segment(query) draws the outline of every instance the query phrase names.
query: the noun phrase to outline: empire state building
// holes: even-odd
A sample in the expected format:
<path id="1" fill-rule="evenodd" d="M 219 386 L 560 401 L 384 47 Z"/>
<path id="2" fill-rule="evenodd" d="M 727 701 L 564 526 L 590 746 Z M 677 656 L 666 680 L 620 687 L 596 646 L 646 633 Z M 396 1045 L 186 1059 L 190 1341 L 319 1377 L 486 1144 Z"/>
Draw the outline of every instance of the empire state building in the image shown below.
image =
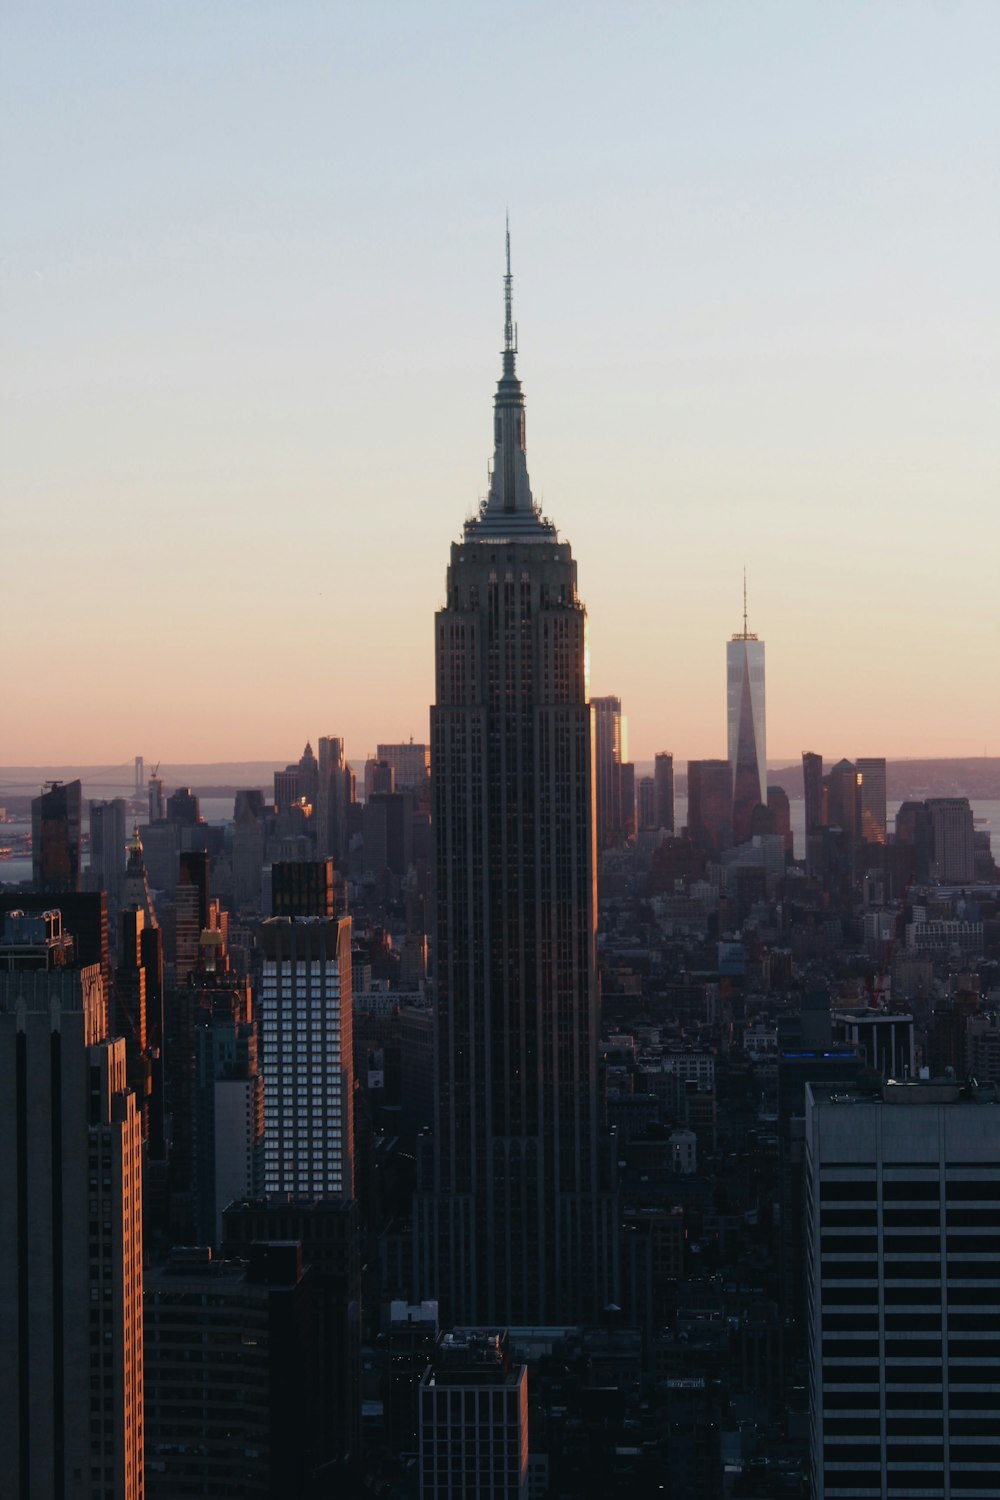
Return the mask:
<path id="1" fill-rule="evenodd" d="M 617 1294 L 617 1205 L 614 1141 L 599 1125 L 595 1066 L 599 1021 L 595 942 L 595 855 L 591 709 L 588 702 L 586 624 L 571 549 L 532 500 L 526 463 L 524 397 L 516 371 L 508 233 L 503 363 L 494 403 L 494 458 L 489 495 L 451 550 L 446 599 L 435 620 L 436 701 L 431 711 L 432 806 L 435 855 L 436 1115 L 433 1139 L 424 1142 L 416 1204 L 415 1256 L 419 1296 L 438 1298 L 451 1323 L 525 1324 L 592 1321 Z"/>

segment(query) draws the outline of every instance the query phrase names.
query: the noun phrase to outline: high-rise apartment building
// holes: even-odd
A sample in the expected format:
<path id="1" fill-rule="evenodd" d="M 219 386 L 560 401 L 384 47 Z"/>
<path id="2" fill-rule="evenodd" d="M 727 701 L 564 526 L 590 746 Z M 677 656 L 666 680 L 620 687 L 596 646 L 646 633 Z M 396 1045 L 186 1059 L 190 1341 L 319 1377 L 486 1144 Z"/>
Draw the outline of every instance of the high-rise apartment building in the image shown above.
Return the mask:
<path id="1" fill-rule="evenodd" d="M 80 780 L 68 783 L 52 782 L 31 804 L 32 826 L 32 878 L 34 886 L 41 891 L 63 893 L 78 892 L 81 888 L 81 865 L 80 861 L 82 792 Z"/>
<path id="2" fill-rule="evenodd" d="M 140 1116 L 126 1079 L 125 1043 L 108 1036 L 103 978 L 99 965 L 76 967 L 58 910 L 36 915 L 7 914 L 0 937 L 0 1203 L 0 1494 L 12 1497 L 85 1497 L 89 1500 L 140 1500 L 143 1487 L 142 1187 Z"/>
<path id="3" fill-rule="evenodd" d="M 672 752 L 658 752 L 654 759 L 654 778 L 656 790 L 656 826 L 673 833 L 675 825 L 674 796 L 674 769 Z"/>
<path id="4" fill-rule="evenodd" d="M 330 1195 L 354 1197 L 354 1076 L 352 1032 L 351 919 L 271 918 L 261 928 L 262 971 L 259 1012 L 265 1097 L 265 1191 L 307 1197 Z"/>
<path id="5" fill-rule="evenodd" d="M 516 372 L 508 255 L 503 366 L 495 400 L 493 473 L 488 497 L 451 551 L 444 605 L 435 620 L 436 702 L 431 711 L 432 794 L 436 884 L 435 962 L 437 1115 L 434 1135 L 421 1161 L 416 1226 L 417 1297 L 438 1299 L 449 1321 L 521 1324 L 592 1320 L 617 1293 L 616 1153 L 599 1128 L 596 1047 L 598 1030 L 591 710 L 587 695 L 586 618 L 570 547 L 533 502 L 526 468 L 524 396 Z"/>
<path id="6" fill-rule="evenodd" d="M 733 794 L 732 814 L 734 843 L 741 844 L 751 837 L 751 819 L 755 807 L 767 804 L 766 718 L 765 713 L 765 645 L 747 627 L 746 590 L 744 581 L 743 629 L 726 644 L 728 756 L 732 774 Z"/>
<path id="7" fill-rule="evenodd" d="M 1000 1215 L 1000 1105 L 993 1087 L 941 1082 L 883 1084 L 880 1089 L 808 1084 L 806 1104 L 806 1187 L 809 1294 L 810 1397 L 813 1495 L 817 1500 L 849 1495 L 865 1500 L 884 1500 L 884 1496 L 993 1497 L 1000 1491 L 1000 1431 L 996 1418 L 1000 1365 L 1000 1272 L 995 1252 L 996 1224 Z"/>

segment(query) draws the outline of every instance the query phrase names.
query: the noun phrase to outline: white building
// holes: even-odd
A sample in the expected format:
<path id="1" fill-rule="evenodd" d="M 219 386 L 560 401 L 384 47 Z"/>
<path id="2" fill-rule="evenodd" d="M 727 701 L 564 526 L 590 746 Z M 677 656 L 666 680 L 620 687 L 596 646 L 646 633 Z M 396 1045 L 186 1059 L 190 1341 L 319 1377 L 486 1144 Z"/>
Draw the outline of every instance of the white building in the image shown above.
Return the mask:
<path id="1" fill-rule="evenodd" d="M 309 1197 L 329 1195 L 353 1197 L 353 1086 L 351 944 L 351 919 L 273 918 L 263 924 L 261 938 L 263 957 L 260 1010 L 265 1120 L 265 1192 Z"/>

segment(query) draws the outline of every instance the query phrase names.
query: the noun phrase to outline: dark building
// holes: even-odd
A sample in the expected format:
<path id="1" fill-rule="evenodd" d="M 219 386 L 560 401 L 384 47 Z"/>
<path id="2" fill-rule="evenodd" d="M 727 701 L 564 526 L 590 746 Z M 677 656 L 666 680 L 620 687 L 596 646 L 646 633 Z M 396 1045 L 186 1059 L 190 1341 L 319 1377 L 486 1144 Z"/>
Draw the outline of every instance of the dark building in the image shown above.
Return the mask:
<path id="1" fill-rule="evenodd" d="M 822 827 L 823 760 L 822 755 L 812 752 L 803 752 L 802 756 L 805 811 L 805 831 L 807 836 Z"/>
<path id="2" fill-rule="evenodd" d="M 111 906 L 117 907 L 125 877 L 126 845 L 126 802 L 122 797 L 109 800 L 89 800 L 90 857 L 87 885 L 91 891 L 107 890 Z"/>
<path id="3" fill-rule="evenodd" d="M 125 1042 L 109 1036 L 102 972 L 98 964 L 78 966 L 58 909 L 4 915 L 0 929 L 0 1287 L 0 1495 L 15 1497 L 97 1495 L 136 1500 L 143 1494 L 142 1205 L 141 1126 L 134 1096 L 127 1086 Z"/>
<path id="4" fill-rule="evenodd" d="M 258 1063 L 258 1036 L 250 1014 L 249 994 L 242 985 L 220 985 L 207 996 L 194 1028 L 195 1080 L 193 1160 L 193 1207 L 196 1242 L 218 1247 L 222 1238 L 222 1211 L 229 1203 L 259 1196 L 264 1186 L 264 1108 L 263 1079 Z"/>
<path id="5" fill-rule="evenodd" d="M 591 714 L 586 683 L 586 614 L 578 595 L 572 551 L 532 501 L 525 459 L 523 394 L 516 374 L 508 256 L 504 366 L 495 399 L 495 452 L 490 495 L 451 552 L 445 605 L 435 617 L 436 702 L 431 711 L 432 786 L 436 879 L 434 954 L 437 1009 L 437 1116 L 433 1140 L 422 1142 L 415 1246 L 418 1296 L 440 1300 L 449 1322 L 518 1324 L 593 1320 L 616 1294 L 618 1222 L 614 1142 L 599 1129 L 596 1048 L 598 1028 Z"/>
<path id="6" fill-rule="evenodd" d="M 672 752 L 658 752 L 654 759 L 654 778 L 656 790 L 656 826 L 674 832 L 674 769 Z"/>
<path id="7" fill-rule="evenodd" d="M 794 848 L 789 799 L 783 786 L 767 786 L 767 810 L 771 814 L 773 831 L 782 838 L 786 856 L 793 857 Z"/>
<path id="8" fill-rule="evenodd" d="M 177 788 L 166 801 L 166 818 L 169 822 L 186 827 L 193 827 L 202 822 L 198 797 L 188 788 Z"/>
<path id="9" fill-rule="evenodd" d="M 255 1243 L 248 1247 L 247 1263 L 214 1261 L 207 1247 L 175 1250 L 168 1265 L 148 1271 L 145 1278 L 145 1376 L 146 1496 L 153 1500 L 199 1496 L 280 1499 L 308 1494 L 307 1482 L 318 1461 L 309 1376 L 313 1365 L 313 1325 L 309 1275 L 298 1243 Z"/>
<path id="10" fill-rule="evenodd" d="M 272 865 L 272 915 L 276 917 L 315 917 L 330 918 L 334 916 L 334 879 L 332 858 L 312 861 L 297 861 L 279 862 Z"/>
<path id="11" fill-rule="evenodd" d="M 808 1090 L 805 1127 L 810 1411 L 813 1497 L 824 1500 L 847 1493 L 864 1500 L 896 1495 L 938 1497 L 996 1494 L 1000 1463 L 1000 1429 L 997 1418 L 1000 1354 L 992 1325 L 1000 1305 L 1000 1276 L 994 1250 L 1000 1206 L 1000 1108 L 995 1087 L 936 1080 L 925 1083 L 884 1083 L 873 1088 L 811 1085 Z"/>
<path id="12" fill-rule="evenodd" d="M 365 804 L 362 823 L 365 870 L 377 874 L 386 870 L 400 878 L 405 875 L 413 860 L 413 798 L 410 792 L 373 792 Z"/>
<path id="13" fill-rule="evenodd" d="M 64 929 L 72 934 L 76 962 L 81 967 L 96 964 L 100 967 L 106 1000 L 110 988 L 111 976 L 107 894 L 103 892 L 77 892 L 59 894 L 58 907 L 62 914 Z M 0 916 L 18 909 L 28 914 L 39 914 L 56 905 L 48 891 L 0 892 Z"/>
<path id="14" fill-rule="evenodd" d="M 729 760 L 688 761 L 688 810 L 687 837 L 710 856 L 716 856 L 733 844 L 732 810 L 733 806 L 732 769 Z"/>
<path id="15" fill-rule="evenodd" d="M 355 1202 L 332 1199 L 303 1200 L 276 1196 L 232 1204 L 223 1213 L 224 1254 L 249 1258 L 254 1242 L 271 1239 L 300 1241 L 304 1263 L 310 1267 L 313 1343 L 305 1358 L 308 1395 L 304 1398 L 317 1466 L 335 1463 L 358 1451 L 360 1440 L 360 1392 L 361 1270 L 358 1214 Z"/>
<path id="16" fill-rule="evenodd" d="M 625 760 L 621 701 L 616 695 L 591 698 L 594 729 L 594 773 L 597 852 L 621 844 L 625 835 L 625 809 L 623 795 L 622 767 Z"/>
<path id="17" fill-rule="evenodd" d="M 80 861 L 82 794 L 81 782 L 76 780 L 69 783 L 52 782 L 31 803 L 32 829 L 32 878 L 34 886 L 47 892 L 69 893 L 81 890 L 81 865 Z"/>
<path id="18" fill-rule="evenodd" d="M 847 759 L 841 759 L 830 771 L 827 778 L 828 788 L 828 826 L 839 828 L 851 840 L 858 839 L 861 831 L 861 782 L 857 767 Z"/>
<path id="19" fill-rule="evenodd" d="M 509 1335 L 504 1331 L 461 1330 L 441 1335 L 419 1388 L 420 1416 L 420 1495 L 426 1500 L 528 1500 L 528 1412 L 527 1367 L 509 1360 Z"/>

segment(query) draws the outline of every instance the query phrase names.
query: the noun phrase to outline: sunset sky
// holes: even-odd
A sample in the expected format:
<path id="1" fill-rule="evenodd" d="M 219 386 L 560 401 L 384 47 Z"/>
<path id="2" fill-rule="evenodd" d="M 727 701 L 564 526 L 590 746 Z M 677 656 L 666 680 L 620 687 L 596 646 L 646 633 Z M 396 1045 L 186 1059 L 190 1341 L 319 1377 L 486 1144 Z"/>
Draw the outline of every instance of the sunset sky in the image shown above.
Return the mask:
<path id="1" fill-rule="evenodd" d="M 767 643 L 768 757 L 1000 753 L 1000 192 L 1000 5 L 993 3 L 456 3 L 14 3 L 0 22 L 0 289 L 3 307 L 0 550 L 0 764 L 288 759 L 323 733 L 342 734 L 356 763 L 381 740 L 426 739 L 433 636 L 450 544 L 485 491 L 501 340 L 504 212 L 509 206 L 529 467 L 535 496 L 572 545 L 589 614 L 592 692 L 622 697 L 633 757 L 725 755 L 725 639 L 741 625 L 742 567 L 748 570 L 749 624 Z"/>

